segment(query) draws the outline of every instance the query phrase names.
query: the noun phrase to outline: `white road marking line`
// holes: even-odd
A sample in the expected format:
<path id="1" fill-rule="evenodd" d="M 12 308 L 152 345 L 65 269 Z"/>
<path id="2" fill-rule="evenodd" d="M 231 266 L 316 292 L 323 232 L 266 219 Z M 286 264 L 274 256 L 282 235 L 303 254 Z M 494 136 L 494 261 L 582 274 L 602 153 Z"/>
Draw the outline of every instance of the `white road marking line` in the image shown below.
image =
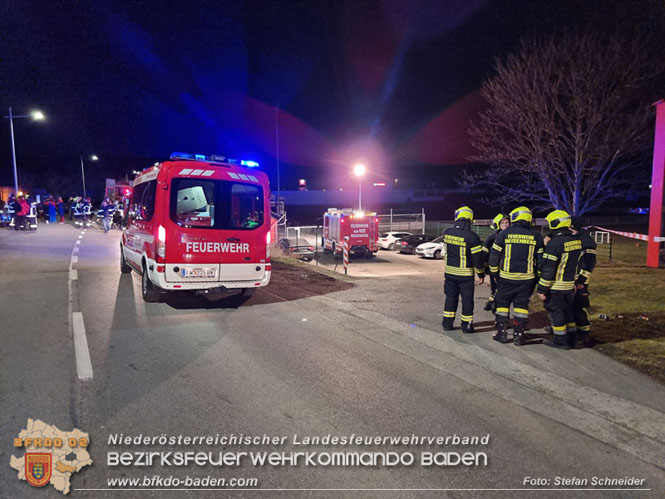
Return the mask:
<path id="1" fill-rule="evenodd" d="M 78 240 L 74 243 L 77 245 L 79 245 L 81 242 L 81 240 Z"/>
<path id="2" fill-rule="evenodd" d="M 72 256 L 71 260 L 72 264 L 77 263 L 78 261 L 78 256 L 74 255 L 75 256 Z"/>
<path id="3" fill-rule="evenodd" d="M 79 250 L 79 246 L 75 246 L 73 250 L 73 253 L 77 253 Z"/>
<path id="4" fill-rule="evenodd" d="M 79 235 L 78 238 L 79 240 L 82 239 L 83 235 Z"/>
<path id="5" fill-rule="evenodd" d="M 70 269 L 69 274 L 69 279 L 72 280 L 76 280 L 78 279 L 77 270 L 75 269 Z"/>
<path id="6" fill-rule="evenodd" d="M 75 350 L 77 371 L 79 379 L 85 380 L 93 378 L 93 372 L 90 357 L 82 314 L 81 312 L 73 312 L 72 317 L 73 331 Z"/>

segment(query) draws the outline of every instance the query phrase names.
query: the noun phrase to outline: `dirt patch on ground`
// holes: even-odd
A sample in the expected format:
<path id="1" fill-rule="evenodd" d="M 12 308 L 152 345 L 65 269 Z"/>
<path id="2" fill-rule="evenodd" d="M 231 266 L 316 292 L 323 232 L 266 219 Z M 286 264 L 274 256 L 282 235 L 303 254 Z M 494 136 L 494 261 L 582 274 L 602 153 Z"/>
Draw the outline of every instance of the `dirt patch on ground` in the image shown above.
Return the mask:
<path id="1" fill-rule="evenodd" d="M 293 300 L 345 290 L 353 287 L 354 283 L 330 276 L 316 270 L 311 266 L 297 261 L 291 262 L 272 260 L 272 272 L 270 284 L 264 288 L 258 289 L 253 297 L 247 301 L 245 305 L 253 305 Z"/>

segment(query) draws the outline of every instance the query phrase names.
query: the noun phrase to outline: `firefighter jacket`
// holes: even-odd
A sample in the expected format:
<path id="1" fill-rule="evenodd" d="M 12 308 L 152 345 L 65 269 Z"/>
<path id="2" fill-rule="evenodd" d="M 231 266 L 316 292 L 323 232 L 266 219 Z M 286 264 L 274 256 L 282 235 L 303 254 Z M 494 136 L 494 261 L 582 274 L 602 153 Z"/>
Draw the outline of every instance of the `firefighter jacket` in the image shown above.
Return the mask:
<path id="1" fill-rule="evenodd" d="M 582 241 L 582 254 L 579 262 L 577 271 L 578 275 L 576 279 L 576 284 L 588 284 L 591 272 L 593 272 L 596 265 L 596 252 L 597 246 L 595 242 L 588 232 L 582 229 L 576 236 Z"/>
<path id="2" fill-rule="evenodd" d="M 543 253 L 543 240 L 541 235 L 533 230 L 528 222 L 518 220 L 509 227 L 498 234 L 491 248 L 489 263 L 490 271 L 494 276 L 509 280 L 522 281 L 534 279 L 539 268 Z"/>
<path id="3" fill-rule="evenodd" d="M 550 290 L 557 291 L 568 291 L 574 289 L 577 275 L 578 264 L 583 252 L 581 239 L 572 234 L 568 228 L 562 228 L 554 232 L 545 249 L 543 256 L 541 272 L 541 278 L 538 284 L 538 293 L 547 294 Z"/>
<path id="4" fill-rule="evenodd" d="M 446 247 L 445 256 L 445 274 L 463 277 L 474 277 L 474 269 L 480 278 L 484 277 L 484 268 L 482 254 L 482 248 L 479 236 L 471 230 L 471 225 L 469 221 L 463 219 L 455 222 L 455 225 L 445 230 L 443 236 L 443 242 Z"/>

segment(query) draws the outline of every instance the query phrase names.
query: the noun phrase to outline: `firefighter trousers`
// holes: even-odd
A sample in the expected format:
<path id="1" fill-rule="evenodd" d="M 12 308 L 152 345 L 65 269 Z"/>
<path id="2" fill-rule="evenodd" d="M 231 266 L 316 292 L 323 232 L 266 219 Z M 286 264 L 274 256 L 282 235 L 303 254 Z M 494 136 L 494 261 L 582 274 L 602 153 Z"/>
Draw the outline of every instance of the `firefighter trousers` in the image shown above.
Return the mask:
<path id="1" fill-rule="evenodd" d="M 583 333 L 590 331 L 590 324 L 588 316 L 588 309 L 590 306 L 588 285 L 584 285 L 584 289 L 578 289 L 575 293 L 573 300 L 573 310 L 575 323 L 578 331 Z"/>
<path id="2" fill-rule="evenodd" d="M 529 313 L 528 309 L 530 298 L 533 292 L 536 281 L 535 279 L 521 280 L 514 280 L 503 278 L 499 278 L 497 285 L 497 289 L 495 297 L 496 305 L 496 320 L 497 324 L 507 324 L 509 320 L 511 303 L 513 306 L 513 315 L 516 322 L 521 325 L 524 330 L 528 321 Z"/>
<path id="3" fill-rule="evenodd" d="M 574 294 L 573 290 L 567 291 L 556 291 L 552 290 L 544 302 L 545 308 L 548 312 L 551 322 L 553 333 L 556 335 L 566 335 L 567 331 L 575 331 L 576 327 L 573 306 Z"/>
<path id="4" fill-rule="evenodd" d="M 443 326 L 452 328 L 460 295 L 462 302 L 462 308 L 461 321 L 468 324 L 473 321 L 474 299 L 474 276 L 454 276 L 449 274 L 445 274 L 444 288 L 445 298 L 445 302 L 443 314 Z"/>

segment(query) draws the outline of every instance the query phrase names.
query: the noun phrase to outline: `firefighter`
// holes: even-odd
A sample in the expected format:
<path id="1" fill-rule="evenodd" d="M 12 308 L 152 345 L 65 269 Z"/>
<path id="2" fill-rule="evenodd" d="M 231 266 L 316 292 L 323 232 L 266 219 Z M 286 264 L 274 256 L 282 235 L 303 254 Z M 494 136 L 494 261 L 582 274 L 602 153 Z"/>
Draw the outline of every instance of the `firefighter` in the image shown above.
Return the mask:
<path id="1" fill-rule="evenodd" d="M 497 333 L 493 336 L 494 340 L 504 343 L 508 342 L 507 330 L 508 330 L 511 304 L 513 305 L 514 327 L 513 343 L 517 346 L 525 345 L 527 339 L 525 333 L 529 315 L 528 305 L 536 283 L 536 275 L 543 252 L 543 243 L 542 236 L 531 228 L 532 212 L 526 206 L 521 206 L 509 212 L 510 226 L 499 233 L 491 249 L 489 263 L 490 271 L 498 281 L 495 299 L 496 303 L 496 317 Z"/>
<path id="2" fill-rule="evenodd" d="M 596 252 L 597 246 L 594 240 L 584 228 L 579 217 L 572 217 L 571 222 L 571 232 L 582 241 L 582 255 L 580 259 L 577 271 L 578 276 L 575 282 L 576 291 L 573 300 L 573 309 L 578 337 L 582 342 L 585 347 L 591 346 L 590 333 L 590 322 L 588 316 L 588 308 L 590 307 L 588 286 L 590 276 L 596 265 Z"/>
<path id="3" fill-rule="evenodd" d="M 544 344 L 548 346 L 567 350 L 575 347 L 577 334 L 573 308 L 573 302 L 578 264 L 582 254 L 582 241 L 571 232 L 571 216 L 564 210 L 555 210 L 548 214 L 546 218 L 552 233 L 543 255 L 541 277 L 538 283 L 538 297 L 543 301 L 552 323 L 553 340 L 545 340 Z"/>
<path id="4" fill-rule="evenodd" d="M 74 198 L 72 205 L 74 215 L 75 225 L 79 227 L 83 227 L 82 216 L 83 218 L 83 205 L 80 198 L 78 196 Z"/>
<path id="5" fill-rule="evenodd" d="M 82 226 L 90 227 L 92 223 L 91 220 L 92 211 L 91 198 L 87 196 L 83 201 L 82 205 L 83 217 L 83 221 Z"/>
<path id="6" fill-rule="evenodd" d="M 445 301 L 442 325 L 445 331 L 452 331 L 460 294 L 462 301 L 461 326 L 463 333 L 473 333 L 474 285 L 474 273 L 476 277 L 476 282 L 481 285 L 484 280 L 484 271 L 482 259 L 482 247 L 479 236 L 471 230 L 471 224 L 473 220 L 473 212 L 468 206 L 464 206 L 455 211 L 455 225 L 444 231 L 445 259 L 445 275 L 444 285 Z"/>
<path id="7" fill-rule="evenodd" d="M 490 228 L 494 230 L 485 240 L 483 243 L 483 248 L 486 271 L 490 276 L 491 293 L 487 302 L 484 308 L 487 311 L 491 311 L 494 315 L 496 312 L 496 308 L 495 297 L 497 284 L 497 280 L 489 271 L 489 257 L 491 249 L 500 231 L 508 228 L 510 224 L 510 218 L 502 213 L 498 213 L 490 224 Z"/>
<path id="8" fill-rule="evenodd" d="M 16 221 L 16 212 L 18 205 L 15 194 L 11 193 L 8 200 L 7 205 L 8 214 L 10 221 L 9 227 L 15 227 Z"/>

